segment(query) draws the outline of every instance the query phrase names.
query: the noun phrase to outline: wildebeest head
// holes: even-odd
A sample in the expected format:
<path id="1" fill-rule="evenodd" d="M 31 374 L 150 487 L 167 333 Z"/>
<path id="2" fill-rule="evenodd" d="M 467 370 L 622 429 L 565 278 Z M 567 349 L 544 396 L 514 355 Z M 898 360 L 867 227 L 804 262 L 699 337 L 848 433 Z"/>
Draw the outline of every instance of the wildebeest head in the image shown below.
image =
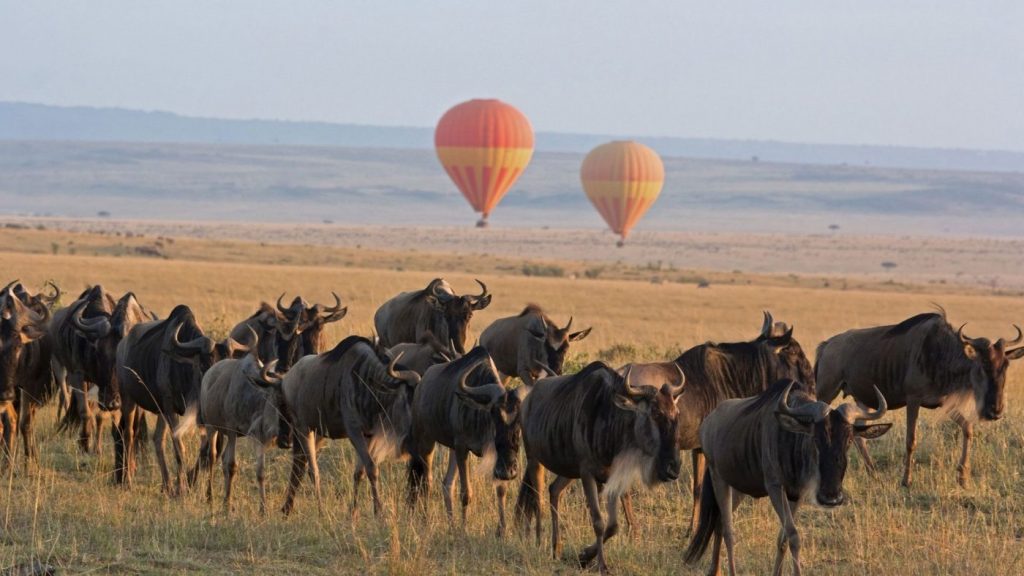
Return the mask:
<path id="1" fill-rule="evenodd" d="M 630 382 L 631 365 L 621 378 L 621 387 L 615 397 L 615 403 L 618 408 L 635 413 L 634 432 L 637 443 L 646 456 L 655 457 L 654 471 L 658 481 L 665 482 L 678 479 L 681 463 L 679 454 L 677 433 L 678 423 L 678 411 L 675 400 L 682 394 L 685 387 L 685 376 L 681 375 L 681 383 L 675 387 L 665 382 L 660 389 L 649 386 L 633 387 Z M 645 479 L 649 484 L 652 479 Z"/>
<path id="2" fill-rule="evenodd" d="M 0 296 L 0 404 L 5 404 L 14 400 L 15 392 L 15 378 L 22 352 L 28 344 L 43 337 L 46 331 L 46 324 L 49 320 L 49 310 L 44 307 L 44 314 L 39 314 L 27 305 L 8 287 Z"/>
<path id="3" fill-rule="evenodd" d="M 300 356 L 302 343 L 301 333 L 304 323 L 308 303 L 299 296 L 295 296 L 288 307 L 283 306 L 282 301 L 285 294 L 283 292 L 277 300 L 276 307 L 280 315 L 276 322 L 277 331 L 276 338 L 276 357 L 279 363 L 278 370 L 287 371 Z"/>
<path id="4" fill-rule="evenodd" d="M 172 367 L 173 374 L 169 383 L 174 393 L 172 394 L 175 411 L 180 414 L 184 413 L 187 404 L 192 403 L 198 396 L 203 375 L 214 363 L 215 342 L 206 336 L 189 308 L 179 304 L 168 317 L 173 326 L 162 350 L 173 361 L 181 366 L 177 368 Z"/>
<path id="5" fill-rule="evenodd" d="M 498 372 L 486 350 L 481 347 L 476 347 L 463 359 L 466 364 L 458 383 L 457 396 L 466 405 L 473 409 L 483 411 L 489 414 L 494 428 L 494 444 L 496 460 L 493 472 L 495 478 L 501 480 L 512 480 L 518 476 L 518 457 L 522 434 L 521 429 L 520 409 L 522 401 L 528 391 L 523 387 L 513 390 L 506 389 L 502 384 Z"/>
<path id="6" fill-rule="evenodd" d="M 863 424 L 856 421 L 870 421 L 879 419 L 886 413 L 887 407 L 884 395 L 875 387 L 878 409 L 872 410 L 848 402 L 834 410 L 826 403 L 816 400 L 801 390 L 794 398 L 794 402 L 790 403 L 790 395 L 797 382 L 789 380 L 777 404 L 775 417 L 783 430 L 812 437 L 817 457 L 817 485 L 816 500 L 819 505 L 826 507 L 835 507 L 844 503 L 843 482 L 848 462 L 847 453 L 854 435 L 869 439 L 878 438 L 891 428 L 892 423 L 876 424 Z"/>
<path id="7" fill-rule="evenodd" d="M 810 389 L 814 389 L 815 379 L 813 367 L 798 341 L 792 337 L 793 327 L 783 322 L 776 322 L 770 312 L 763 311 L 764 319 L 761 331 L 755 342 L 764 342 L 773 347 L 783 366 L 783 371 L 778 377 L 787 377 L 807 384 Z"/>
<path id="8" fill-rule="evenodd" d="M 584 330 L 576 332 L 570 332 L 574 317 L 570 317 L 568 322 L 564 328 L 559 328 L 541 313 L 540 320 L 541 325 L 538 329 L 534 327 L 528 328 L 529 334 L 534 341 L 543 346 L 547 367 L 554 375 L 562 375 L 564 363 L 570 343 L 582 340 L 588 336 L 592 329 L 588 327 Z"/>
<path id="9" fill-rule="evenodd" d="M 334 306 L 329 307 L 318 303 L 306 308 L 302 311 L 301 321 L 298 330 L 302 338 L 300 354 L 304 355 L 321 353 L 324 347 L 324 325 L 338 321 L 345 317 L 347 313 L 347 307 L 343 307 L 339 297 L 336 293 L 332 292 L 335 302 Z"/>
<path id="10" fill-rule="evenodd" d="M 1001 418 L 1005 409 L 1005 387 L 1006 375 L 1010 361 L 1024 357 L 1024 347 L 1009 348 L 1024 341 L 1024 335 L 1019 327 L 1014 325 L 1018 335 L 1012 340 L 1007 341 L 1002 338 L 993 343 L 986 338 L 970 338 L 963 333 L 963 326 L 956 332 L 963 346 L 964 353 L 973 363 L 970 376 L 976 399 L 978 399 L 978 415 L 987 420 L 997 420 Z"/>
<path id="11" fill-rule="evenodd" d="M 86 292 L 76 303 L 70 314 L 72 325 L 89 341 L 95 352 L 100 382 L 98 382 L 99 404 L 104 410 L 117 410 L 120 405 L 120 392 L 115 370 L 117 347 L 120 342 L 134 325 L 145 320 L 156 319 L 155 315 L 147 313 L 132 292 L 125 293 L 113 306 L 109 313 L 105 311 L 103 300 L 109 297 L 98 284 Z M 84 316 L 87 311 L 93 311 L 89 317 Z"/>
<path id="12" fill-rule="evenodd" d="M 246 324 L 246 333 L 248 337 L 244 342 L 240 342 L 229 336 L 215 344 L 213 355 L 213 362 L 215 363 L 221 360 L 228 359 L 242 359 L 251 352 L 258 354 L 259 346 L 259 335 L 250 325 Z"/>
<path id="13" fill-rule="evenodd" d="M 491 303 L 491 294 L 488 293 L 486 285 L 477 279 L 482 291 L 479 295 L 456 295 L 447 282 L 441 279 L 436 279 L 428 285 L 426 291 L 427 299 L 434 308 L 435 313 L 447 329 L 447 335 L 440 330 L 436 333 L 445 340 L 449 340 L 454 343 L 455 351 L 461 354 L 465 354 L 465 344 L 467 337 L 468 327 L 474 311 L 485 309 Z"/>

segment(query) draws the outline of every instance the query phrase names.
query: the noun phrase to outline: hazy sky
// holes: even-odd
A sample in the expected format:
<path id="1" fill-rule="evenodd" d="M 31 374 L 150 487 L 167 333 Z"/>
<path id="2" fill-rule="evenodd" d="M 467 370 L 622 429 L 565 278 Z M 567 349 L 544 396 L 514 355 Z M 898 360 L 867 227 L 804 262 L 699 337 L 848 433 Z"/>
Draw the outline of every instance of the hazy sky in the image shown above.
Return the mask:
<path id="1" fill-rule="evenodd" d="M 537 130 L 601 133 L 1011 149 L 1024 151 L 1024 1 L 941 0 L 662 1 L 465 0 L 228 2 L 207 0 L 162 2 L 0 0 L 0 100 L 155 109 L 201 116 L 314 120 L 393 125 L 432 126 L 448 106 L 470 97 L 499 97 L 528 114 Z"/>

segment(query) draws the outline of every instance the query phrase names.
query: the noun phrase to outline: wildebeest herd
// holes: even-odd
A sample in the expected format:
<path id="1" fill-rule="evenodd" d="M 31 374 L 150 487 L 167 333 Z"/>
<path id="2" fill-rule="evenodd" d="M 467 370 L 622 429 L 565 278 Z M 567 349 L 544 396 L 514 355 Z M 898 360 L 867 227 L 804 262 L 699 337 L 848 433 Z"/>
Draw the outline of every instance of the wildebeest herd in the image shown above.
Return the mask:
<path id="1" fill-rule="evenodd" d="M 189 489 L 205 471 L 207 498 L 212 498 L 212 470 L 219 460 L 224 474 L 224 508 L 229 512 L 238 436 L 253 438 L 259 447 L 256 470 L 261 512 L 265 512 L 264 454 L 271 445 L 291 450 L 291 470 L 282 510 L 291 513 L 304 475 L 309 475 L 319 505 L 321 494 L 317 450 L 323 439 L 349 439 L 356 454 L 353 483 L 369 482 L 375 514 L 381 511 L 378 464 L 388 459 L 407 459 L 408 506 L 419 509 L 430 495 L 434 453 L 443 445 L 450 453 L 441 491 L 447 513 L 453 519 L 455 478 L 459 479 L 463 522 L 472 498 L 468 473 L 470 453 L 493 475 L 498 506 L 497 535 L 506 533 L 505 499 L 510 482 L 522 475 L 513 511 L 519 525 L 541 539 L 545 472 L 553 476 L 547 490 L 553 555 L 561 557 L 559 502 L 564 489 L 580 479 L 596 540 L 579 554 L 578 564 L 607 570 L 603 544 L 619 530 L 618 509 L 633 524 L 630 488 L 677 480 L 681 470 L 680 450 L 691 450 L 693 511 L 686 561 L 697 562 L 712 545 L 711 573 L 717 573 L 723 540 L 731 573 L 735 573 L 733 511 L 743 497 L 768 497 L 781 522 L 773 573 L 780 574 L 787 549 L 799 574 L 800 539 L 794 516 L 804 501 L 826 507 L 841 506 L 849 446 L 856 443 L 869 471 L 874 471 L 865 440 L 882 436 L 892 425 L 878 422 L 890 409 L 908 408 L 904 485 L 909 485 L 919 409 L 945 408 L 963 431 L 958 481 L 966 486 L 970 476 L 970 444 L 976 420 L 998 420 L 1005 410 L 1004 389 L 1009 362 L 1024 356 L 1020 327 L 1012 340 L 973 338 L 948 324 L 944 311 L 921 314 L 893 325 L 847 331 L 820 343 L 813 368 L 789 326 L 765 312 L 760 333 L 747 342 L 699 344 L 672 361 L 614 367 L 595 361 L 573 374 L 562 373 L 570 343 L 587 338 L 590 328 L 572 332 L 572 318 L 562 328 L 537 305 L 527 305 L 519 315 L 494 321 L 467 351 L 472 314 L 489 306 L 492 296 L 481 281 L 479 295 L 459 295 L 441 278 L 422 289 L 401 293 L 380 306 L 374 317 L 376 337 L 349 336 L 330 348 L 323 329 L 348 313 L 336 294 L 332 306 L 279 297 L 274 305 L 263 303 L 219 342 L 206 333 L 188 305 L 177 305 L 164 320 L 146 310 L 131 291 L 118 298 L 96 285 L 62 308 L 55 284 L 36 294 L 16 280 L 0 291 L 0 412 L 6 461 L 16 458 L 15 431 L 22 433 L 26 466 L 38 459 L 32 424 L 37 409 L 56 397 L 61 427 L 78 429 L 80 448 L 98 452 L 101 423 L 110 418 L 115 450 L 114 483 L 131 486 L 139 444 L 148 433 L 145 411 L 157 415 L 153 438 L 164 491 L 173 496 Z M 184 442 L 201 432 L 197 460 L 190 467 L 184 460 Z M 170 434 L 176 467 L 172 478 L 163 448 Z M 830 405 L 840 393 L 853 401 Z"/>

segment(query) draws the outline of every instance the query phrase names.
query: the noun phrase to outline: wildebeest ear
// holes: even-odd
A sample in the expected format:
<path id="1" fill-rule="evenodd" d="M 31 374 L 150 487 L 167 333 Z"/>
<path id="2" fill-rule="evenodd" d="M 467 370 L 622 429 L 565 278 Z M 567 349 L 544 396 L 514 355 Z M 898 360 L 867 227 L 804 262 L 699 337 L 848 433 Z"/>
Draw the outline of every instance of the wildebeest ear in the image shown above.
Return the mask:
<path id="1" fill-rule="evenodd" d="M 590 333 L 593 327 L 588 327 L 587 329 L 577 332 L 570 334 L 568 340 L 571 342 L 579 341 L 585 339 Z"/>
<path id="2" fill-rule="evenodd" d="M 1006 358 L 1009 360 L 1013 360 L 1018 359 L 1024 356 L 1024 347 L 1014 349 L 1006 352 Z"/>
<path id="3" fill-rule="evenodd" d="M 790 415 L 779 412 L 776 412 L 775 415 L 781 427 L 787 431 L 799 434 L 810 435 L 813 430 L 813 423 L 805 423 Z"/>
<path id="4" fill-rule="evenodd" d="M 614 402 L 617 407 L 624 410 L 636 412 L 640 412 L 645 411 L 645 407 L 640 403 L 636 402 L 625 396 L 617 393 L 614 397 Z"/>
<path id="5" fill-rule="evenodd" d="M 967 358 L 973 360 L 977 358 L 977 352 L 973 346 L 973 345 L 966 343 L 964 345 L 964 353 Z"/>
<path id="6" fill-rule="evenodd" d="M 885 423 L 881 424 L 875 424 L 869 425 L 859 424 L 854 426 L 854 433 L 855 435 L 865 439 L 874 439 L 882 436 L 892 427 L 892 423 Z"/>

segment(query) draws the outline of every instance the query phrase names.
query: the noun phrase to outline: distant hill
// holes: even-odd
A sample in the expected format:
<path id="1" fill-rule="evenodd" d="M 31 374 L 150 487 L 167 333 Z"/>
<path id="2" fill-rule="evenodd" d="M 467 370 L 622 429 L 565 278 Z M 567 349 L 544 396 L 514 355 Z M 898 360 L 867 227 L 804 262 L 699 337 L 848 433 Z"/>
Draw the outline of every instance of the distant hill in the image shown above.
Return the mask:
<path id="1" fill-rule="evenodd" d="M 113 108 L 63 107 L 17 102 L 0 102 L 0 140 L 23 141 L 79 141 L 321 146 L 388 149 L 432 149 L 434 129 L 423 127 L 391 127 L 332 123 L 265 120 L 232 120 L 190 117 L 167 112 L 151 112 Z M 802 164 L 863 166 L 989 172 L 1024 172 L 1024 152 L 793 143 L 786 142 L 631 136 L 653 147 L 664 157 L 672 157 Z M 601 142 L 631 135 L 597 135 L 539 132 L 536 139 L 538 152 L 584 153 Z"/>

